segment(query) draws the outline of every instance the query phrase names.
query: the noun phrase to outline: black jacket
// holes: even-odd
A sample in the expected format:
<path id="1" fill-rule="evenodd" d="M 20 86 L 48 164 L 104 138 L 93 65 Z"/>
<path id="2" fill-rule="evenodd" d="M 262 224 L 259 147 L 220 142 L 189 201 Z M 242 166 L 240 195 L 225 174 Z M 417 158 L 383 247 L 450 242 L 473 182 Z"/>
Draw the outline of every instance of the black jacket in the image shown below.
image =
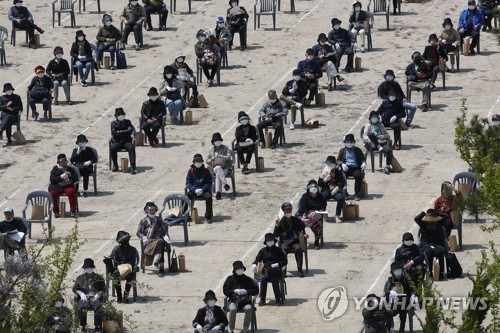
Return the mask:
<path id="1" fill-rule="evenodd" d="M 201 189 L 205 192 L 210 192 L 212 188 L 213 179 L 211 174 L 209 170 L 204 166 L 197 168 L 192 164 L 187 174 L 186 179 L 186 187 L 188 191 L 195 192 L 196 189 Z"/>
<path id="2" fill-rule="evenodd" d="M 415 67 L 414 63 L 409 64 L 406 69 L 405 72 L 408 81 L 417 81 L 427 79 L 431 78 L 430 77 L 432 72 L 428 65 L 427 66 L 423 60 L 419 67 L 418 71 Z M 418 72 L 422 73 L 426 75 L 426 77 L 421 79 L 417 77 L 417 72 Z"/>
<path id="3" fill-rule="evenodd" d="M 387 325 L 390 319 L 398 313 L 391 310 L 387 310 L 383 305 L 381 310 L 379 307 L 372 309 L 365 308 L 361 311 L 364 319 L 365 327 L 365 333 L 387 333 Z"/>
<path id="4" fill-rule="evenodd" d="M 27 233 L 27 229 L 22 220 L 18 218 L 14 217 L 12 221 L 8 222 L 5 220 L 1 222 L 0 223 L 0 233 L 5 233 L 16 230 L 22 232 L 26 234 Z"/>
<path id="5" fill-rule="evenodd" d="M 275 237 L 279 237 L 282 242 L 286 239 L 291 239 L 296 236 L 295 240 L 288 244 L 288 248 L 295 244 L 299 243 L 298 237 L 300 233 L 305 234 L 305 225 L 303 221 L 295 216 L 291 216 L 289 220 L 284 216 L 280 219 L 280 224 L 275 226 L 273 233 Z"/>
<path id="6" fill-rule="evenodd" d="M 57 189 L 73 187 L 74 182 L 79 181 L 77 172 L 74 167 L 68 165 L 64 170 L 57 165 L 52 168 L 50 175 L 50 183 L 48 189 L 50 191 L 57 190 Z M 61 179 L 61 175 L 67 171 L 71 172 L 71 177 L 67 179 Z"/>
<path id="7" fill-rule="evenodd" d="M 420 265 L 424 262 L 425 256 L 419 249 L 418 245 L 414 244 L 410 246 L 407 246 L 403 244 L 395 250 L 395 262 L 399 262 L 403 265 L 405 265 L 409 262 L 413 260 L 414 265 Z"/>
<path id="8" fill-rule="evenodd" d="M 399 83 L 398 82 L 393 80 L 394 81 L 386 81 L 380 84 L 378 88 L 378 97 L 382 98 L 383 99 L 387 99 L 389 90 L 394 90 L 396 93 L 396 98 L 400 100 L 407 99 Z"/>
<path id="9" fill-rule="evenodd" d="M 247 139 L 252 139 L 255 143 L 258 139 L 258 134 L 257 130 L 255 126 L 251 125 L 245 126 L 241 125 L 236 128 L 235 133 L 235 137 L 238 145 L 239 142 L 243 142 Z M 248 129 L 248 133 L 246 136 L 244 133 L 244 128 L 247 127 Z"/>
<path id="10" fill-rule="evenodd" d="M 382 102 L 377 111 L 381 117 L 383 123 L 390 123 L 390 119 L 395 115 L 398 119 L 406 117 L 406 111 L 402 104 L 402 100 L 396 99 L 397 100 L 391 101 L 387 99 Z"/>
<path id="11" fill-rule="evenodd" d="M 41 78 L 35 75 L 32 79 L 32 80 L 29 86 L 28 85 L 28 90 L 30 91 L 35 88 L 46 88 L 49 92 L 54 87 L 52 78 L 50 76 L 46 75 L 45 75 Z"/>
<path id="12" fill-rule="evenodd" d="M 386 298 L 387 302 L 389 300 L 389 296 L 390 292 L 395 285 L 399 282 L 403 288 L 405 294 L 408 296 L 406 301 L 408 302 L 409 300 L 409 296 L 411 296 L 414 292 L 414 291 L 411 287 L 410 283 L 404 275 L 399 279 L 401 280 L 397 280 L 391 275 L 386 282 L 384 286 L 384 294 Z"/>
<path id="13" fill-rule="evenodd" d="M 81 43 L 75 39 L 75 42 L 73 42 L 70 52 L 70 54 L 73 59 L 73 66 L 78 59 L 79 53 L 79 43 Z M 91 57 L 92 59 L 92 49 L 89 42 L 86 39 L 83 41 L 84 45 L 83 55 L 87 58 L 83 60 L 85 61 L 90 60 Z"/>
<path id="14" fill-rule="evenodd" d="M 259 288 L 256 282 L 250 277 L 244 274 L 240 276 L 236 274 L 231 274 L 233 275 L 228 276 L 223 286 L 223 291 L 224 295 L 228 297 L 230 301 L 234 302 L 237 301 L 241 301 L 242 298 L 233 293 L 235 289 L 245 289 L 247 292 L 247 296 L 255 296 L 259 293 Z"/>
<path id="15" fill-rule="evenodd" d="M 445 240 L 447 236 L 446 233 L 443 222 L 445 219 L 439 222 L 433 223 L 424 222 L 423 219 L 425 215 L 425 212 L 422 212 L 413 219 L 419 225 L 420 229 L 419 231 L 420 235 L 420 243 L 421 251 L 423 245 L 427 244 L 431 245 L 431 244 L 445 247 Z"/>
<path id="16" fill-rule="evenodd" d="M 330 191 L 330 186 L 336 187 L 337 185 L 341 190 L 345 187 L 346 183 L 344 176 L 342 172 L 339 168 L 335 168 L 331 170 L 330 174 L 331 178 L 329 182 L 325 182 L 323 178 L 321 177 L 318 178 L 318 184 L 320 187 L 320 191 L 322 192 L 327 190 Z"/>
<path id="17" fill-rule="evenodd" d="M 425 60 L 432 61 L 433 65 L 439 65 L 439 58 L 446 59 L 444 60 L 448 61 L 448 55 L 444 48 L 440 45 L 436 45 L 438 58 L 433 59 L 431 56 L 431 51 L 432 45 L 427 45 L 429 46 L 426 46 L 422 55 L 424 59 Z"/>
<path id="18" fill-rule="evenodd" d="M 163 101 L 159 98 L 155 101 L 153 101 L 149 99 L 147 101 L 143 102 L 141 110 L 141 116 L 144 121 L 150 119 L 155 118 L 159 121 L 161 122 L 162 121 L 162 117 L 166 115 L 166 107 Z"/>
<path id="19" fill-rule="evenodd" d="M 128 142 L 132 142 L 132 137 L 134 130 L 133 126 L 129 119 L 123 119 L 125 120 L 121 121 L 116 120 L 111 123 L 111 129 L 112 141 L 115 142 L 125 143 Z"/>
<path id="20" fill-rule="evenodd" d="M 365 158 L 364 153 L 359 147 L 354 146 L 352 149 L 354 149 L 355 157 L 358 168 L 360 168 L 363 162 L 365 162 Z M 337 161 L 339 163 L 345 163 L 346 161 L 346 154 L 347 148 L 346 147 L 342 148 L 341 148 L 338 154 Z"/>
<path id="21" fill-rule="evenodd" d="M 138 264 L 139 260 L 139 254 L 136 248 L 130 245 L 118 245 L 113 248 L 110 257 L 113 261 L 115 267 L 122 264 L 129 264 L 133 267 Z"/>
<path id="22" fill-rule="evenodd" d="M 5 94 L 1 96 L 0 97 L 0 110 L 3 114 L 1 115 L 6 114 L 14 116 L 16 118 L 16 122 L 19 114 L 19 112 L 23 110 L 23 105 L 21 97 L 18 95 L 13 93 L 13 94 L 9 96 Z M 13 109 L 12 111 L 7 109 L 7 103 L 10 103 L 8 102 L 12 102 L 11 106 L 9 106 Z"/>
<path id="23" fill-rule="evenodd" d="M 318 193 L 316 197 L 314 198 L 311 196 L 309 192 L 305 192 L 299 201 L 298 208 L 296 215 L 302 216 L 301 215 L 309 213 L 309 211 L 314 210 L 325 210 L 327 206 L 327 202 L 321 194 L 322 193 Z"/>
<path id="24" fill-rule="evenodd" d="M 354 23 L 358 23 L 363 24 L 364 21 L 368 20 L 368 16 L 367 16 L 365 11 L 361 10 L 360 9 L 357 20 L 356 19 L 356 12 L 352 12 L 349 18 L 349 24 L 350 22 L 349 29 L 352 29 Z"/>
<path id="25" fill-rule="evenodd" d="M 264 264 L 264 268 L 270 268 L 272 264 L 278 263 L 280 270 L 288 264 L 287 256 L 285 252 L 281 249 L 275 245 L 271 247 L 266 246 L 259 251 L 253 263 L 254 264 L 261 262 Z"/>
<path id="26" fill-rule="evenodd" d="M 210 325 L 210 329 L 216 326 L 220 325 L 222 329 L 221 332 L 223 332 L 225 328 L 228 324 L 228 320 L 224 311 L 219 306 L 215 305 L 213 309 L 214 321 L 213 325 Z M 208 306 L 204 306 L 198 310 L 195 318 L 192 323 L 195 328 L 198 324 L 204 327 L 210 324 L 205 321 L 206 315 L 207 309 L 208 311 Z"/>
<path id="27" fill-rule="evenodd" d="M 67 80 L 70 73 L 70 68 L 68 63 L 66 59 L 61 59 L 57 63 L 56 59 L 52 59 L 47 66 L 46 71 L 47 74 L 52 77 L 53 80 L 59 80 L 57 81 Z"/>
<path id="28" fill-rule="evenodd" d="M 98 158 L 94 153 L 93 149 L 90 147 L 85 147 L 83 150 L 78 147 L 74 148 L 70 159 L 70 162 L 76 166 L 80 168 L 88 168 L 92 170 L 93 170 L 93 164 L 97 163 L 98 162 Z M 88 161 L 90 161 L 93 163 L 89 166 L 84 166 L 83 164 Z"/>
<path id="29" fill-rule="evenodd" d="M 292 98 L 296 101 L 299 101 L 303 99 L 307 94 L 307 85 L 305 81 L 301 79 L 300 81 L 291 80 L 286 83 L 282 91 L 282 94 L 286 96 L 290 96 Z M 292 93 L 289 91 L 293 89 L 293 85 L 296 81 L 297 89 Z"/>

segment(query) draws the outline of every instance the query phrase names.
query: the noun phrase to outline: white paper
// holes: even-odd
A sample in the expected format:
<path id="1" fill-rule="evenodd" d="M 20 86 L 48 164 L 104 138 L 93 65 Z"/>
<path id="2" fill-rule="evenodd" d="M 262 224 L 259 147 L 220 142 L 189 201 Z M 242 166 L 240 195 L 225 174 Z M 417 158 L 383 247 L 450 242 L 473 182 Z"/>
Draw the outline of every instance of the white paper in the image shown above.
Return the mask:
<path id="1" fill-rule="evenodd" d="M 26 233 L 20 232 L 16 232 L 14 233 L 8 233 L 8 237 L 13 240 L 19 242 L 21 241 L 25 234 Z"/>
<path id="2" fill-rule="evenodd" d="M 238 15 L 241 14 L 240 7 L 238 6 L 234 6 L 236 7 L 232 7 L 230 10 L 230 14 L 234 15 Z"/>

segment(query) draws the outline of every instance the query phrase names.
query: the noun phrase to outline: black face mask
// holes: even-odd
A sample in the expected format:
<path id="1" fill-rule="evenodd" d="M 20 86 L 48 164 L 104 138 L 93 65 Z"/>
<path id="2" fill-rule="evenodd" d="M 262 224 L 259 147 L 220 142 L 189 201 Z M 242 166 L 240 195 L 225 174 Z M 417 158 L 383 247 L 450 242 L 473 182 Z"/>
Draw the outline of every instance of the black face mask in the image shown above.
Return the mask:
<path id="1" fill-rule="evenodd" d="M 124 241 L 120 242 L 120 246 L 122 247 L 126 247 L 129 246 L 129 241 L 128 239 L 126 240 L 122 240 Z"/>
<path id="2" fill-rule="evenodd" d="M 418 58 L 414 60 L 414 64 L 419 65 L 423 62 L 422 61 L 420 58 Z"/>

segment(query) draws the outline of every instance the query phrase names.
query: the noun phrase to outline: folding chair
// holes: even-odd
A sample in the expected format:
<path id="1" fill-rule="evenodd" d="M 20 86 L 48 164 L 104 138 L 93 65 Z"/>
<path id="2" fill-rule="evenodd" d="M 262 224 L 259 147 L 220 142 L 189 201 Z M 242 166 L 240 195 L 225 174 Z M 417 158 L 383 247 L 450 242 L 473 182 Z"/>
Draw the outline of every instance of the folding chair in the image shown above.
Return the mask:
<path id="1" fill-rule="evenodd" d="M 257 26 L 260 28 L 260 17 L 263 16 L 272 16 L 273 22 L 273 30 L 276 30 L 276 14 L 277 0 L 256 0 L 254 6 L 254 30 L 256 30 Z M 259 4 L 259 10 L 257 10 L 257 4 Z"/>
<path id="2" fill-rule="evenodd" d="M 29 193 L 26 199 L 24 208 L 23 209 L 23 218 L 27 220 L 28 226 L 28 237 L 31 239 L 32 224 L 35 223 L 47 224 L 48 228 L 49 237 L 51 237 L 52 215 L 52 211 L 54 203 L 51 196 L 49 192 L 43 191 L 36 191 Z M 43 217 L 39 216 L 33 216 L 33 207 L 36 206 L 43 206 Z M 26 214 L 29 206 L 32 206 L 32 217 L 27 219 Z"/>
<path id="3" fill-rule="evenodd" d="M 73 76 L 75 76 L 75 79 L 77 83 L 78 81 L 79 75 L 78 70 L 75 64 L 73 63 L 75 62 L 73 58 L 71 59 L 70 72 L 70 80 L 69 84 L 72 85 L 73 83 Z M 95 59 L 93 56 L 91 62 L 92 60 L 91 75 L 91 82 L 93 86 L 95 83 Z M 95 45 L 94 48 L 95 50 Z"/>
<path id="4" fill-rule="evenodd" d="M 279 141 L 281 148 L 285 143 L 286 145 L 285 134 L 285 126 L 284 128 L 285 121 L 285 117 L 281 117 L 281 121 L 283 128 L 283 130 L 281 136 L 279 137 Z M 270 125 L 265 127 L 265 134 L 267 134 L 270 129 L 274 129 L 272 125 Z M 259 117 L 259 122 L 260 122 L 264 119 L 260 118 Z"/>
<path id="5" fill-rule="evenodd" d="M 62 25 L 61 24 L 61 13 L 63 13 L 70 14 L 71 20 L 71 25 L 72 29 L 76 24 L 74 6 L 77 0 L 54 0 L 52 4 L 52 24 L 54 28 L 55 22 L 55 16 L 57 12 L 58 18 L 58 26 Z M 59 8 L 55 8 L 57 3 L 59 3 L 60 4 Z"/>
<path id="6" fill-rule="evenodd" d="M 184 231 L 184 242 L 186 247 L 189 241 L 188 228 L 188 219 L 191 213 L 192 208 L 191 201 L 186 195 L 178 194 L 171 194 L 164 198 L 162 207 L 160 209 L 159 213 L 160 219 L 163 220 L 162 215 L 165 209 L 171 209 L 174 207 L 181 207 L 181 213 L 186 217 L 182 224 Z M 168 224 L 167 226 L 167 235 L 168 233 Z"/>

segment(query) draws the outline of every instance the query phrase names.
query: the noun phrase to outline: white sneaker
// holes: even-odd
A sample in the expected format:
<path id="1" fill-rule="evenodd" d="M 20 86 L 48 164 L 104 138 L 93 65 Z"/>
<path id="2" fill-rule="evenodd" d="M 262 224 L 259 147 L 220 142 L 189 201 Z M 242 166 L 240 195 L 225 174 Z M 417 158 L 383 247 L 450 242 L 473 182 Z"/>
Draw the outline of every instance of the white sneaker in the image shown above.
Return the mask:
<path id="1" fill-rule="evenodd" d="M 289 128 L 291 129 L 289 130 L 294 130 L 295 128 L 294 123 L 291 123 Z"/>
<path id="2" fill-rule="evenodd" d="M 364 46 L 361 46 L 361 53 L 364 53 L 365 51 L 365 50 Z"/>
<path id="3" fill-rule="evenodd" d="M 302 106 L 302 104 L 297 102 L 296 104 L 295 102 L 295 106 L 300 109 Z"/>
<path id="4" fill-rule="evenodd" d="M 383 151 L 384 150 L 382 146 L 380 146 L 378 150 L 381 151 Z"/>
<path id="5" fill-rule="evenodd" d="M 335 216 L 335 219 L 336 223 L 342 223 L 342 218 L 341 220 L 340 216 L 336 215 L 338 216 Z"/>

